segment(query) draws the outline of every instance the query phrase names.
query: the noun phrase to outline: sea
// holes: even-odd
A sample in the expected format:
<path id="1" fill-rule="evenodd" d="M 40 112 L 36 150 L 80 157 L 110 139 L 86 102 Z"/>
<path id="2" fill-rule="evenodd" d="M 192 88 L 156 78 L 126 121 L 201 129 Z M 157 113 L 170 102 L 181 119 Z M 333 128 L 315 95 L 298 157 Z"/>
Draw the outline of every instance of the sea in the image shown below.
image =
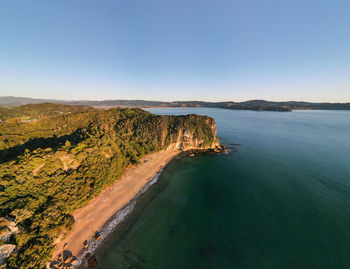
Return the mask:
<path id="1" fill-rule="evenodd" d="M 97 250 L 98 268 L 109 269 L 127 268 L 152 269 L 283 269 L 350 268 L 350 111 L 316 111 L 262 112 L 207 108 L 161 108 L 163 109 L 147 109 L 154 114 L 171 115 L 198 114 L 211 116 L 216 120 L 219 140 L 231 150 L 226 154 L 177 157 L 169 163 L 151 186 L 137 197 L 132 210 L 124 216 Z"/>

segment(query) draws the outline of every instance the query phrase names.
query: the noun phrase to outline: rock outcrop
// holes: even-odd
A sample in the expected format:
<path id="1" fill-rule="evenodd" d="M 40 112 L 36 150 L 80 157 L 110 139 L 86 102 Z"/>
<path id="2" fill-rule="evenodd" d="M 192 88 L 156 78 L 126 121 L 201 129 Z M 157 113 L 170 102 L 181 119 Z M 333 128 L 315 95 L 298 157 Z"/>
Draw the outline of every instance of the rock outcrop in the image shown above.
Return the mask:
<path id="1" fill-rule="evenodd" d="M 7 258 L 13 253 L 17 246 L 14 244 L 9 243 L 9 240 L 12 234 L 18 233 L 19 231 L 18 227 L 17 227 L 15 222 L 9 219 L 5 218 L 0 218 L 0 266 L 6 263 Z"/>

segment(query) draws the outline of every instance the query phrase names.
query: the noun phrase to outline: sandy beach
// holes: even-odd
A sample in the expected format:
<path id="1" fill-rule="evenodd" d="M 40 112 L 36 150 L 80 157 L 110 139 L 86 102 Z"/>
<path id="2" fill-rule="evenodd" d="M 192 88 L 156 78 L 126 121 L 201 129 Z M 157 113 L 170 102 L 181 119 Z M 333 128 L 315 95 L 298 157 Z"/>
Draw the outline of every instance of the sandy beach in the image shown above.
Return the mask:
<path id="1" fill-rule="evenodd" d="M 109 219 L 114 214 L 131 200 L 144 185 L 155 176 L 157 172 L 161 169 L 175 156 L 180 152 L 172 150 L 168 150 L 150 154 L 141 159 L 140 165 L 128 168 L 118 180 L 106 189 L 97 197 L 91 200 L 87 205 L 73 213 L 73 215 L 75 222 L 71 231 L 57 243 L 53 256 L 54 260 L 60 252 L 61 254 L 65 250 L 71 251 L 73 256 L 77 256 L 83 248 L 83 244 L 85 240 L 88 240 L 94 236 L 95 232 L 100 230 L 101 228 Z"/>

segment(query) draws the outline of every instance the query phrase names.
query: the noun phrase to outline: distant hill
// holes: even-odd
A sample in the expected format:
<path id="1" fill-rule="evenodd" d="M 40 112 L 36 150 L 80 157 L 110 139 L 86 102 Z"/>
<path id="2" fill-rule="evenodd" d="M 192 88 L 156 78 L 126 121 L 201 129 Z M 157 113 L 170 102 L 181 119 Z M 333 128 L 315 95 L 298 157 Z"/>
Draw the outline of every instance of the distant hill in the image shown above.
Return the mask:
<path id="1" fill-rule="evenodd" d="M 70 105 L 78 105 L 108 107 L 143 107 L 147 108 L 154 107 L 208 107 L 230 109 L 265 111 L 280 111 L 303 110 L 350 110 L 350 103 L 322 103 L 300 102 L 295 101 L 277 102 L 262 100 L 253 100 L 242 102 L 235 102 L 231 101 L 223 102 L 186 101 L 179 101 L 167 102 L 157 101 L 135 100 L 108 100 L 100 101 L 74 100 L 70 101 L 49 99 L 37 99 L 22 97 L 14 97 L 8 96 L 6 97 L 0 97 L 0 106 L 17 106 L 27 104 L 48 103 L 46 102 Z"/>
<path id="2" fill-rule="evenodd" d="M 90 106 L 81 106 L 83 105 L 76 106 L 48 103 L 42 103 L 40 104 L 27 104 L 19 106 L 11 107 L 0 107 L 0 121 L 5 121 L 9 120 L 13 122 L 23 122 L 35 120 L 43 119 L 59 115 L 74 113 L 86 111 L 94 109 Z"/>
<path id="3" fill-rule="evenodd" d="M 48 102 L 55 103 L 61 103 L 60 100 L 46 99 L 36 99 L 24 97 L 19 97 L 7 96 L 3 96 L 5 97 L 0 97 L 0 105 L 5 106 L 18 106 L 28 104 L 35 104 Z"/>

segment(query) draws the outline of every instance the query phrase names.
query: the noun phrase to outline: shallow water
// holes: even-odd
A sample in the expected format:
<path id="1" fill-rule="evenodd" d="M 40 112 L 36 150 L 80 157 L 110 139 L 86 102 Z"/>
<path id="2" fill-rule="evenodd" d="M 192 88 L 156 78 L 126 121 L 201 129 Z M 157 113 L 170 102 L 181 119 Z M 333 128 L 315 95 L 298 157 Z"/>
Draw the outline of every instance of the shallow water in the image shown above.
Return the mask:
<path id="1" fill-rule="evenodd" d="M 291 113 L 242 111 L 217 109 L 149 109 L 155 114 L 183 114 L 194 113 L 212 116 L 216 119 L 220 141 L 225 144 L 242 144 L 226 155 L 177 158 L 168 165 L 160 176 L 158 182 L 139 198 L 134 210 L 98 250 L 99 268 L 160 268 L 164 269 L 181 268 L 270 268 L 350 268 L 350 111 L 296 111 Z"/>

